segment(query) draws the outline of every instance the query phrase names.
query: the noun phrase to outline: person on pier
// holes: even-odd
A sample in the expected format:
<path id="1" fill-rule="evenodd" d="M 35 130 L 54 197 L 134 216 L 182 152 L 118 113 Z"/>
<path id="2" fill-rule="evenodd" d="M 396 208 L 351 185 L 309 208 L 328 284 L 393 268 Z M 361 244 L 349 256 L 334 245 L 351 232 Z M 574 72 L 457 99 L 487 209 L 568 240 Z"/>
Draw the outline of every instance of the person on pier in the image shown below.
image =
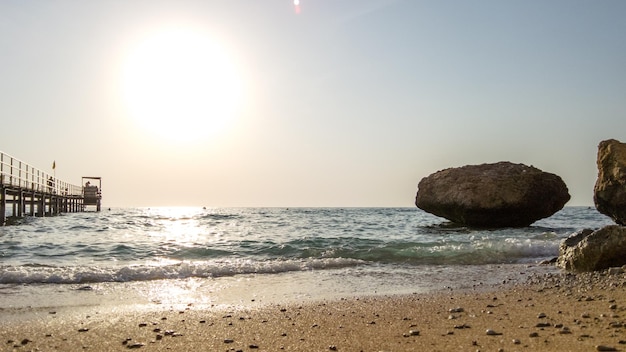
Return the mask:
<path id="1" fill-rule="evenodd" d="M 54 179 L 52 176 L 50 176 L 47 182 L 48 187 L 48 191 L 49 193 L 53 193 L 53 189 Z"/>

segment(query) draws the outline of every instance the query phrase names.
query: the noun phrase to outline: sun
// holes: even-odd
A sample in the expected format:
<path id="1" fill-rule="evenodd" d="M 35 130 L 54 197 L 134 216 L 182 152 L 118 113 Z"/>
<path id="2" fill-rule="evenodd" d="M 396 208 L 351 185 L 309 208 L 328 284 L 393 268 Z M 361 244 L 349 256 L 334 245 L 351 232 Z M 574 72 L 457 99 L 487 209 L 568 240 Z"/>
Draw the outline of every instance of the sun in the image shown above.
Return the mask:
<path id="1" fill-rule="evenodd" d="M 136 44 L 127 56 L 122 74 L 122 93 L 127 110 L 142 131 L 161 139 L 179 142 L 188 142 L 211 138 L 225 130 L 231 123 L 237 110 L 241 106 L 242 92 L 241 79 L 233 60 L 221 46 L 204 32 L 193 28 L 173 27 L 158 30 L 146 36 Z"/>

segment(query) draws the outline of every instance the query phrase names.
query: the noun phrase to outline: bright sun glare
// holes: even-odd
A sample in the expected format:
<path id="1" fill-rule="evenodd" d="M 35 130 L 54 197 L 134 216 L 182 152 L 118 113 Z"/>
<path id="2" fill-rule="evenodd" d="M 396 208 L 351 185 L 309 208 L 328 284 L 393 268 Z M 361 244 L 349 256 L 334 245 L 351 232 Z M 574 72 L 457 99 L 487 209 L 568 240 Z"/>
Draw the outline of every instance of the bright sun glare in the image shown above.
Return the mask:
<path id="1" fill-rule="evenodd" d="M 152 135 L 172 141 L 181 142 L 193 141 L 210 138 L 223 131 L 232 120 L 241 103 L 242 94 L 241 81 L 233 61 L 221 47 L 203 32 L 189 28 L 165 28 L 144 38 L 131 52 L 126 59 L 123 74 L 123 96 L 130 113 L 141 129 Z"/>

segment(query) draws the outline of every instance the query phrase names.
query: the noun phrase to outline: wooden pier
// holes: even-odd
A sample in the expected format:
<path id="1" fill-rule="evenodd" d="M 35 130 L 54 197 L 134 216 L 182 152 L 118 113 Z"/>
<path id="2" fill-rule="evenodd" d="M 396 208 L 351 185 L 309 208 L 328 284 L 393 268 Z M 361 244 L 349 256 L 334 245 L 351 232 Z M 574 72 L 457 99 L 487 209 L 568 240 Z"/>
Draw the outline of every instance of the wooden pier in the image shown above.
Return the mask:
<path id="1" fill-rule="evenodd" d="M 51 216 L 71 212 L 83 212 L 94 206 L 96 211 L 101 211 L 101 177 L 83 177 L 83 180 L 95 181 L 99 184 L 75 185 L 55 178 L 54 175 L 44 172 L 4 153 L 0 152 L 0 226 L 6 225 L 9 220 L 26 216 Z"/>

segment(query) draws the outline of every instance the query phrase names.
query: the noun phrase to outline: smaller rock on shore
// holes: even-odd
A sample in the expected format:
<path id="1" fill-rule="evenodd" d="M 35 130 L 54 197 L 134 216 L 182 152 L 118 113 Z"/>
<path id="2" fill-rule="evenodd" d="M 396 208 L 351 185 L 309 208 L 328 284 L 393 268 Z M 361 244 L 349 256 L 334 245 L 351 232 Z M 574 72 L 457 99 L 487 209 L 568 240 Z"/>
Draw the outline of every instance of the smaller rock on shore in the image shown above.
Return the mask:
<path id="1" fill-rule="evenodd" d="M 579 272 L 602 270 L 613 267 L 620 267 L 626 264 L 626 227 L 617 225 L 610 225 L 595 231 L 587 229 L 579 231 L 566 239 L 561 243 L 557 263 L 559 267 L 572 271 Z"/>
<path id="2" fill-rule="evenodd" d="M 594 202 L 597 210 L 613 219 L 618 225 L 607 226 L 596 231 L 585 229 L 572 235 L 561 243 L 559 257 L 556 264 L 560 267 L 572 271 L 579 272 L 603 270 L 612 267 L 619 267 L 626 264 L 626 227 L 620 225 L 626 224 L 626 145 L 614 139 L 599 142 L 597 158 L 598 176 L 594 188 Z"/>

